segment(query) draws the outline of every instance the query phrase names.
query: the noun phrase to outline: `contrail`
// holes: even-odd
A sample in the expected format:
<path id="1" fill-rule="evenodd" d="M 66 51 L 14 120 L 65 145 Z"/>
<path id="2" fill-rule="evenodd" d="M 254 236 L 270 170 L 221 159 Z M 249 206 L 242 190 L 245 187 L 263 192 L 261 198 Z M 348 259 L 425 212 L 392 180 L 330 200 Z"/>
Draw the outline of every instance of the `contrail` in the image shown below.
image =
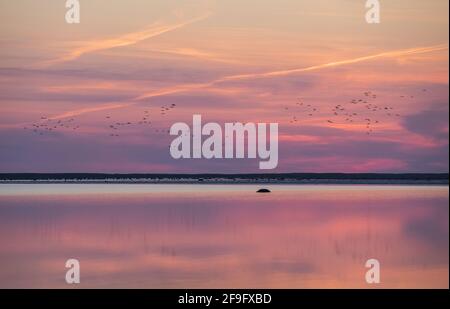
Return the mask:
<path id="1" fill-rule="evenodd" d="M 76 110 L 52 117 L 53 119 L 64 118 L 96 111 L 127 107 L 136 104 L 145 99 L 173 94 L 177 93 L 209 88 L 221 83 L 229 81 L 264 78 L 284 76 L 294 74 L 308 72 L 333 67 L 346 65 L 383 58 L 401 57 L 402 56 L 426 53 L 439 51 L 448 50 L 448 44 L 440 44 L 438 45 L 384 52 L 376 54 L 344 60 L 306 67 L 286 70 L 273 71 L 260 73 L 233 75 L 226 76 L 206 83 L 194 84 L 188 84 L 165 88 L 143 94 L 132 99 L 130 103 L 118 105 L 104 105 L 96 108 Z"/>
<path id="2" fill-rule="evenodd" d="M 73 50 L 62 57 L 42 63 L 48 65 L 71 61 L 77 59 L 83 55 L 86 54 L 108 49 L 132 45 L 153 37 L 184 27 L 188 25 L 205 19 L 212 14 L 208 13 L 184 22 L 171 25 L 164 25 L 160 22 L 156 22 L 148 28 L 144 30 L 123 35 L 116 38 L 106 39 L 86 42 L 86 44 Z"/>
<path id="3" fill-rule="evenodd" d="M 410 55 L 415 54 L 419 54 L 437 51 L 445 50 L 449 49 L 447 44 L 441 44 L 433 46 L 417 48 L 386 52 L 376 54 L 367 56 L 344 60 L 318 65 L 308 67 L 285 70 L 267 72 L 263 73 L 245 74 L 228 76 L 215 81 L 216 83 L 234 80 L 249 79 L 282 76 L 299 73 L 313 71 L 326 68 L 339 66 L 367 61 L 372 60 L 379 58 L 389 58 Z"/>
<path id="4" fill-rule="evenodd" d="M 75 110 L 69 111 L 55 116 L 49 117 L 47 118 L 54 120 L 72 117 L 77 116 L 83 114 L 101 111 L 115 109 L 121 108 L 128 107 L 135 104 L 136 103 L 110 103 L 112 104 L 107 104 L 100 106 Z"/>
<path id="5" fill-rule="evenodd" d="M 194 84 L 186 84 L 172 87 L 164 88 L 159 90 L 146 93 L 145 93 L 131 100 L 134 101 L 140 101 L 149 98 L 163 96 L 182 92 L 186 92 L 195 90 L 204 89 L 213 86 L 217 82 L 215 81 L 211 81 L 213 82 Z"/>
<path id="6" fill-rule="evenodd" d="M 144 94 L 134 99 L 135 100 L 141 100 L 147 98 L 159 96 L 193 90 L 196 90 L 210 87 L 223 82 L 238 80 L 253 79 L 275 77 L 288 75 L 318 70 L 333 67 L 357 63 L 372 60 L 379 58 L 397 57 L 414 54 L 418 54 L 444 50 L 448 49 L 448 44 L 439 44 L 441 45 L 400 50 L 380 53 L 372 55 L 322 64 L 308 67 L 285 70 L 273 71 L 261 73 L 257 73 L 234 75 L 226 76 L 207 83 L 191 85 L 183 85 L 172 88 L 157 91 Z"/>

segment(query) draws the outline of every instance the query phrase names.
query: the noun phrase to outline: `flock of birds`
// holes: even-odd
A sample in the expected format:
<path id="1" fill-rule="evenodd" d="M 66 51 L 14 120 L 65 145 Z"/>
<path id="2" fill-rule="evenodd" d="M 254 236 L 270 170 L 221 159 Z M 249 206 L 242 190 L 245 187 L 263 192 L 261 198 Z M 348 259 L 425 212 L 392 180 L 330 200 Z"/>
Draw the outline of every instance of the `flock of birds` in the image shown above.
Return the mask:
<path id="1" fill-rule="evenodd" d="M 81 127 L 75 123 L 75 118 L 65 119 L 53 119 L 42 116 L 38 122 L 34 123 L 29 127 L 25 126 L 23 130 L 29 130 L 35 134 L 40 135 L 48 134 L 60 130 L 66 129 L 73 130 L 77 130 Z"/>
<path id="2" fill-rule="evenodd" d="M 377 104 L 378 95 L 371 91 L 365 91 L 361 97 L 352 99 L 345 103 L 335 105 L 328 111 L 329 115 L 324 118 L 328 125 L 349 124 L 356 124 L 363 125 L 365 129 L 365 133 L 369 135 L 373 133 L 376 126 L 382 123 L 382 119 L 386 119 L 382 115 L 389 117 L 402 117 L 399 113 L 395 111 L 394 107 L 385 105 Z M 54 119 L 44 116 L 30 126 L 25 126 L 23 130 L 28 130 L 35 134 L 40 135 L 50 134 L 62 130 L 78 131 L 81 127 L 77 122 L 76 118 L 60 119 Z M 103 117 L 109 122 L 106 127 L 107 133 L 110 137 L 119 137 L 122 129 L 131 126 L 152 126 L 152 123 L 149 108 L 143 111 L 139 120 L 131 121 L 117 121 L 110 114 Z M 323 113 L 319 107 L 311 104 L 306 104 L 303 99 L 299 98 L 294 106 L 288 106 L 284 107 L 285 111 L 290 113 L 289 118 L 289 123 L 292 124 L 300 123 L 305 116 L 311 118 L 317 115 L 321 115 L 321 118 L 328 113 Z M 159 110 L 159 115 L 164 116 L 168 114 L 177 107 L 175 103 L 168 106 L 161 106 Z M 158 128 L 153 128 L 153 131 L 158 134 L 167 134 L 170 130 Z M 415 99 L 414 95 L 401 95 L 399 99 Z M 422 89 L 423 93 L 429 90 Z"/>
<path id="3" fill-rule="evenodd" d="M 49 117 L 43 116 L 37 122 L 30 124 L 32 125 L 23 127 L 24 130 L 28 130 L 37 135 L 46 135 L 60 131 L 66 130 L 71 130 L 75 131 L 80 129 L 81 127 L 76 118 L 62 119 L 53 119 Z M 112 115 L 105 115 L 104 118 L 109 122 L 106 127 L 108 136 L 113 137 L 119 137 L 122 129 L 132 126 L 152 126 L 152 122 L 150 119 L 150 111 L 146 108 L 143 112 L 139 120 L 133 121 L 117 121 Z M 161 116 L 167 115 L 176 108 L 176 104 L 172 104 L 168 106 L 161 106 L 159 112 Z M 170 132 L 166 129 L 154 128 L 154 132 L 160 134 Z"/>
<path id="4" fill-rule="evenodd" d="M 365 132 L 368 136 L 373 133 L 376 126 L 382 124 L 383 117 L 379 116 L 396 117 L 402 117 L 399 113 L 395 111 L 394 107 L 385 105 L 377 104 L 376 102 L 379 97 L 377 94 L 371 91 L 365 91 L 361 97 L 352 99 L 344 104 L 338 104 L 332 107 L 328 116 L 325 117 L 326 123 L 330 125 L 347 124 L 363 124 L 365 128 Z M 324 115 L 318 107 L 311 104 L 306 104 L 302 98 L 298 98 L 294 106 L 288 107 L 284 107 L 284 110 L 290 113 L 289 122 L 291 124 L 301 123 L 300 119 L 305 119 L 302 117 L 313 117 L 319 114 Z M 412 95 L 401 95 L 400 99 L 413 99 L 416 97 Z M 422 89 L 423 92 L 427 92 L 427 89 Z"/>

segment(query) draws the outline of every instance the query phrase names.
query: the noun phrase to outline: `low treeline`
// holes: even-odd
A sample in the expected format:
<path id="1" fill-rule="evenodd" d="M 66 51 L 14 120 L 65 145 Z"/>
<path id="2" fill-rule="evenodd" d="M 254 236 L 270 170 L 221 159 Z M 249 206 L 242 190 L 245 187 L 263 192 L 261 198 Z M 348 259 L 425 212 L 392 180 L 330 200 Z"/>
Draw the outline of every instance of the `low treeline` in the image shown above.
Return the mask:
<path id="1" fill-rule="evenodd" d="M 227 179 L 232 180 L 236 179 L 285 180 L 418 180 L 422 181 L 445 180 L 449 179 L 449 173 L 281 173 L 277 174 L 273 173 L 243 174 L 164 174 L 142 173 L 119 174 L 99 173 L 0 173 L 0 180 L 6 181 L 47 180 L 91 180 L 114 179 L 133 179 L 137 180 L 142 179 L 199 179 L 203 180 L 214 179 Z"/>

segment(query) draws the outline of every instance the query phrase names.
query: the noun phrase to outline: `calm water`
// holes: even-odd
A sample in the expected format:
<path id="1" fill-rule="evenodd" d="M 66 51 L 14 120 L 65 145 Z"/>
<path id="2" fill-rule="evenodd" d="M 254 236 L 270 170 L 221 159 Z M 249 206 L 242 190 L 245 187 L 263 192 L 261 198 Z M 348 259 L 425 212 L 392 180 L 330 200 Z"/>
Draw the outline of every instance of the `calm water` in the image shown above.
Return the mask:
<path id="1" fill-rule="evenodd" d="M 248 288 L 369 287 L 365 282 L 365 261 L 370 258 L 377 258 L 381 264 L 381 287 L 432 287 L 449 288 L 449 187 L 411 186 L 296 186 L 272 185 L 270 194 L 256 194 L 257 185 L 97 185 L 42 184 L 38 185 L 0 185 L 0 287 L 65 288 L 65 261 L 70 258 L 78 258 L 81 265 L 81 287 L 193 288 L 200 287 Z"/>

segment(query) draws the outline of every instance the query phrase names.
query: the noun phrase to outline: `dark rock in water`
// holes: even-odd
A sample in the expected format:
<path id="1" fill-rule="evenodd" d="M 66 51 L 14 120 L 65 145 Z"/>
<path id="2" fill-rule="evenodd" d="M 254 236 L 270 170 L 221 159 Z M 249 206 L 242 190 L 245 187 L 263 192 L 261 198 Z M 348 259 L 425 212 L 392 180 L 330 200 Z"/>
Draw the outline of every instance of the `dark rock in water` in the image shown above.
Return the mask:
<path id="1" fill-rule="evenodd" d="M 257 193 L 270 193 L 271 191 L 270 190 L 265 188 L 262 188 L 258 190 Z"/>

